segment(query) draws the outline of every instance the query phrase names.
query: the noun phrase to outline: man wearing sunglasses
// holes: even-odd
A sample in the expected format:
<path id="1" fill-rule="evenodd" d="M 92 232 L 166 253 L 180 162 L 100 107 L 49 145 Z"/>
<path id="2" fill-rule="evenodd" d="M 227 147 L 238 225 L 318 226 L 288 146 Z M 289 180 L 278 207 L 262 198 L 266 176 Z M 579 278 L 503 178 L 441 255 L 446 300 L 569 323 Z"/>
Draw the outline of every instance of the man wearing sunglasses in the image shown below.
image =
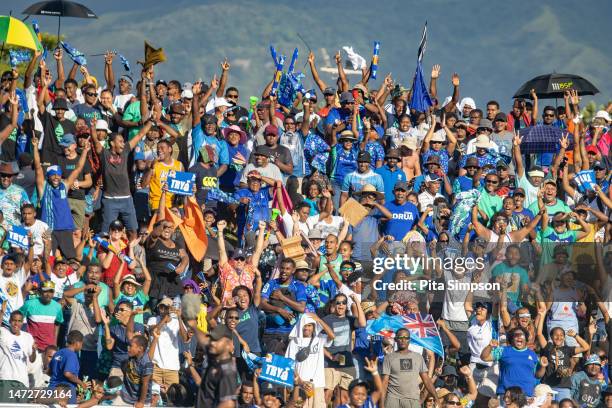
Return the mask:
<path id="1" fill-rule="evenodd" d="M 386 355 L 383 362 L 382 374 L 385 408 L 415 408 L 420 407 L 420 398 L 419 383 L 423 382 L 425 388 L 429 394 L 437 400 L 437 394 L 430 377 L 428 375 L 428 369 L 421 354 L 409 350 L 410 340 L 410 333 L 407 329 L 401 328 L 395 334 L 395 339 L 398 350 Z"/>
<path id="2" fill-rule="evenodd" d="M 98 94 L 95 86 L 91 84 L 83 86 L 83 93 L 85 102 L 77 105 L 72 108 L 77 117 L 84 118 L 90 127 L 94 117 L 98 118 L 102 117 L 102 112 L 98 105 Z"/>
<path id="3" fill-rule="evenodd" d="M 30 202 L 26 191 L 20 186 L 13 182 L 18 173 L 13 167 L 12 163 L 2 163 L 0 166 L 0 212 L 3 214 L 4 218 L 3 226 L 9 228 L 12 226 L 21 224 L 20 219 L 20 212 L 23 205 Z"/>

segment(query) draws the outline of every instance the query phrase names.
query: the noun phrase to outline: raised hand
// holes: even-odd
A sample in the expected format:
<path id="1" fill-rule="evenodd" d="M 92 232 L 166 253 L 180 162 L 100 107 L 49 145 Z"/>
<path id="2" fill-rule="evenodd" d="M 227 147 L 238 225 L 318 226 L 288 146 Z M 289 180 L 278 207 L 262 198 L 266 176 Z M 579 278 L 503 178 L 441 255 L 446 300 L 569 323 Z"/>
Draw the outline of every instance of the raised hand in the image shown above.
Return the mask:
<path id="1" fill-rule="evenodd" d="M 566 151 L 569 147 L 569 134 L 568 132 L 564 132 L 562 136 L 561 135 L 560 144 L 561 148 L 565 149 Z"/>
<path id="2" fill-rule="evenodd" d="M 537 96 L 535 89 L 531 89 L 530 91 L 530 95 L 531 99 L 535 101 L 536 100 L 538 99 Z"/>
<path id="3" fill-rule="evenodd" d="M 439 64 L 435 64 L 432 68 L 431 74 L 431 78 L 434 79 L 435 79 L 439 78 L 441 67 Z"/>
<path id="4" fill-rule="evenodd" d="M 211 81 L 210 88 L 213 89 L 217 89 L 219 85 L 219 82 L 216 75 L 214 75 L 212 80 Z"/>
<path id="5" fill-rule="evenodd" d="M 371 360 L 366 357 L 365 358 L 365 362 L 364 369 L 369 372 L 372 373 L 376 372 L 378 368 L 378 359 L 377 357 Z"/>
<path id="6" fill-rule="evenodd" d="M 342 60 L 341 54 L 339 49 L 338 51 L 335 55 L 335 60 L 337 65 L 341 64 Z"/>
<path id="7" fill-rule="evenodd" d="M 541 366 L 543 367 L 547 367 L 549 365 L 548 358 L 546 356 L 542 356 L 541 358 L 540 356 L 540 361 L 539 361 Z"/>
<path id="8" fill-rule="evenodd" d="M 194 95 L 200 94 L 202 87 L 202 86 L 201 82 L 197 81 L 199 82 L 194 83 L 192 87 L 192 91 Z"/>
<path id="9" fill-rule="evenodd" d="M 515 130 L 514 132 L 513 143 L 514 146 L 520 146 L 521 142 L 522 143 L 523 138 L 524 137 L 520 136 L 519 132 Z"/>
<path id="10" fill-rule="evenodd" d="M 221 232 L 226 228 L 227 224 L 225 220 L 221 220 L 217 222 L 217 227 L 219 232 Z"/>
<path id="11" fill-rule="evenodd" d="M 225 57 L 223 62 L 220 64 L 223 71 L 228 71 L 230 68 L 230 63 L 228 61 L 227 57 Z"/>
<path id="12" fill-rule="evenodd" d="M 115 55 L 115 53 L 111 51 L 107 51 L 104 56 L 105 60 L 105 63 L 111 66 Z"/>
<path id="13" fill-rule="evenodd" d="M 454 86 L 459 86 L 460 84 L 460 79 L 459 74 L 455 73 L 453 73 L 451 78 L 453 87 Z"/>
<path id="14" fill-rule="evenodd" d="M 315 62 L 315 56 L 313 52 L 311 51 L 310 50 L 308 57 L 308 63 L 312 64 L 313 63 Z"/>
<path id="15" fill-rule="evenodd" d="M 460 366 L 459 371 L 463 376 L 468 377 L 472 374 L 472 372 L 469 366 L 470 365 L 465 365 L 461 367 Z"/>

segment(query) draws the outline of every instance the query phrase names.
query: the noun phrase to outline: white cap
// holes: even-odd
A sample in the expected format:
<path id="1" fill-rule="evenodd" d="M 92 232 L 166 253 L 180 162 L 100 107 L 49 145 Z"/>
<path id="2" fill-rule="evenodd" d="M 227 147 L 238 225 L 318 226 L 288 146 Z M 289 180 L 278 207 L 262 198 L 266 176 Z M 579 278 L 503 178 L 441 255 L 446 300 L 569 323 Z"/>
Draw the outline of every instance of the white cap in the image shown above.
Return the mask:
<path id="1" fill-rule="evenodd" d="M 214 108 L 223 107 L 223 106 L 228 107 L 232 107 L 233 105 L 227 101 L 224 97 L 219 97 L 221 98 L 216 98 L 214 104 Z"/>
<path id="2" fill-rule="evenodd" d="M 600 118 L 604 119 L 608 122 L 612 121 L 608 112 L 604 110 L 599 110 L 594 117 L 594 119 L 596 118 Z"/>
<path id="3" fill-rule="evenodd" d="M 109 126 L 106 120 L 100 119 L 99 118 L 96 122 L 96 130 L 103 130 L 107 132 L 107 133 L 111 133 L 111 131 L 109 128 Z"/>
<path id="4" fill-rule="evenodd" d="M 549 394 L 557 394 L 558 392 L 553 390 L 549 385 L 545 384 L 540 384 L 535 387 L 534 391 L 534 395 L 536 398 L 540 397 L 544 397 L 548 395 Z"/>
<path id="5" fill-rule="evenodd" d="M 183 90 L 181 94 L 181 98 L 193 99 L 193 93 L 191 89 L 185 89 L 187 90 Z"/>

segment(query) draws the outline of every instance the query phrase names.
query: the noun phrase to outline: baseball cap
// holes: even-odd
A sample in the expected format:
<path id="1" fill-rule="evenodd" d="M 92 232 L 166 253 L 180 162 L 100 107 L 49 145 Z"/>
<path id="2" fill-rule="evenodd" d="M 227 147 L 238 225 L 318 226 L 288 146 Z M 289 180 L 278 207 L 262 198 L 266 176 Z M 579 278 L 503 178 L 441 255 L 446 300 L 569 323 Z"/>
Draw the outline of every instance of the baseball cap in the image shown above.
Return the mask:
<path id="1" fill-rule="evenodd" d="M 445 376 L 451 375 L 455 376 L 458 376 L 457 371 L 455 367 L 450 365 L 446 365 L 443 367 L 442 374 L 440 375 Z"/>
<path id="2" fill-rule="evenodd" d="M 495 117 L 494 119 L 494 123 L 496 121 L 507 122 L 507 118 L 505 113 L 502 112 L 498 112 Z"/>
<path id="3" fill-rule="evenodd" d="M 278 136 L 278 128 L 275 126 L 270 124 L 266 126 L 264 130 L 264 135 L 273 135 Z"/>
<path id="4" fill-rule="evenodd" d="M 399 181 L 395 183 L 393 190 L 400 190 L 409 191 L 409 187 L 407 182 L 403 181 Z"/>
<path id="5" fill-rule="evenodd" d="M 554 391 L 549 385 L 545 384 L 540 384 L 535 387 L 534 392 L 534 397 L 538 398 L 541 397 L 545 397 L 549 395 L 550 394 L 555 395 L 553 394 L 558 394 L 558 391 Z"/>
<path id="6" fill-rule="evenodd" d="M 181 94 L 181 98 L 192 99 L 193 97 L 193 93 L 191 89 L 185 89 L 187 90 L 183 90 Z"/>
<path id="7" fill-rule="evenodd" d="M 336 91 L 335 88 L 331 87 L 328 87 L 323 90 L 323 95 L 335 95 Z"/>
<path id="8" fill-rule="evenodd" d="M 256 155 L 268 157 L 270 156 L 270 153 L 268 149 L 263 145 L 258 145 L 260 146 L 257 146 L 254 152 L 254 155 Z"/>
<path id="9" fill-rule="evenodd" d="M 400 154 L 398 149 L 391 149 L 386 153 L 385 158 L 393 158 L 400 159 Z"/>
<path id="10" fill-rule="evenodd" d="M 71 133 L 67 133 L 63 135 L 59 145 L 63 147 L 68 147 L 72 145 L 72 144 L 76 144 L 76 140 L 74 135 Z"/>
<path id="11" fill-rule="evenodd" d="M 601 365 L 601 362 L 599 356 L 596 354 L 590 354 L 586 360 L 585 359 L 584 366 L 585 366 L 593 364 Z"/>
<path id="12" fill-rule="evenodd" d="M 481 129 L 485 129 L 493 131 L 492 130 L 492 122 L 488 119 L 481 119 L 478 126 L 477 131 Z"/>
<path id="13" fill-rule="evenodd" d="M 162 85 L 166 86 L 167 88 L 167 82 L 165 80 L 161 79 L 159 79 L 158 81 L 157 79 L 155 86 L 156 84 L 156 86 L 161 84 Z"/>
<path id="14" fill-rule="evenodd" d="M 438 182 L 442 179 L 437 175 L 428 174 L 425 178 L 425 182 Z"/>
<path id="15" fill-rule="evenodd" d="M 595 169 L 599 169 L 606 170 L 607 168 L 607 166 L 603 162 L 598 160 L 594 162 L 592 168 Z"/>
<path id="16" fill-rule="evenodd" d="M 242 258 L 246 258 L 246 253 L 242 248 L 238 248 L 234 250 L 232 254 L 232 259 Z"/>
<path id="17" fill-rule="evenodd" d="M 109 230 L 122 230 L 124 227 L 124 225 L 122 221 L 118 219 L 115 219 L 109 226 Z"/>
<path id="18" fill-rule="evenodd" d="M 555 180 L 553 179 L 547 178 L 549 179 L 544 180 L 543 184 L 545 185 L 547 184 L 551 184 L 555 186 L 557 185 Z"/>
<path id="19" fill-rule="evenodd" d="M 589 145 L 585 147 L 586 152 L 588 153 L 590 153 L 588 152 L 597 154 L 598 152 L 598 150 L 596 146 L 592 145 Z"/>
<path id="20" fill-rule="evenodd" d="M 520 187 L 517 187 L 513 192 L 512 196 L 521 195 L 525 197 L 526 195 L 526 193 L 524 189 Z"/>
<path id="21" fill-rule="evenodd" d="M 364 386 L 369 392 L 369 383 L 363 379 L 355 379 L 351 381 L 348 388 L 349 392 L 354 388 L 358 386 Z"/>
<path id="22" fill-rule="evenodd" d="M 216 326 L 213 330 L 208 333 L 208 335 L 213 341 L 217 341 L 223 338 L 233 339 L 232 338 L 232 333 L 230 329 L 225 325 L 221 324 Z"/>
<path id="23" fill-rule="evenodd" d="M 503 159 L 499 159 L 496 164 L 496 168 L 501 168 L 508 169 L 508 165 Z"/>
<path id="24" fill-rule="evenodd" d="M 41 284 L 40 289 L 42 291 L 54 291 L 55 289 L 55 284 L 53 281 L 49 280 L 45 281 Z"/>
<path id="25" fill-rule="evenodd" d="M 531 167 L 527 174 L 531 177 L 545 177 L 545 175 L 541 167 L 539 166 L 535 166 Z"/>
<path id="26" fill-rule="evenodd" d="M 346 91 L 344 93 L 343 91 L 340 97 L 340 103 L 354 102 L 354 98 L 352 94 L 350 92 Z"/>
<path id="27" fill-rule="evenodd" d="M 440 161 L 440 157 L 434 154 L 430 155 L 426 162 L 425 161 L 424 165 L 434 164 L 438 164 L 436 165 L 441 166 Z"/>
<path id="28" fill-rule="evenodd" d="M 261 179 L 261 174 L 259 171 L 255 170 L 251 170 L 247 175 L 247 178 L 260 179 Z"/>
<path id="29" fill-rule="evenodd" d="M 370 163 L 371 161 L 371 157 L 370 153 L 365 151 L 360 151 L 357 157 L 357 162 L 366 162 Z"/>

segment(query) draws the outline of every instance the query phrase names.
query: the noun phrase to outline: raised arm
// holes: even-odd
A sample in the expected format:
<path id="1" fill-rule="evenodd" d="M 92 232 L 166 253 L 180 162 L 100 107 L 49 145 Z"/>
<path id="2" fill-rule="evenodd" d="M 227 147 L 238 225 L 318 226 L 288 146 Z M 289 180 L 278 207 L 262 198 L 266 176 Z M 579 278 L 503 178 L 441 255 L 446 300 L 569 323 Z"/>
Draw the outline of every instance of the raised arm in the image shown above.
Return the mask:
<path id="1" fill-rule="evenodd" d="M 458 74 L 457 73 L 453 73 L 452 78 L 453 92 L 451 100 L 444 108 L 445 111 L 450 112 L 454 111 L 457 104 L 459 100 L 459 92 L 460 78 Z"/>
<path id="2" fill-rule="evenodd" d="M 220 76 L 219 85 L 216 94 L 217 97 L 223 97 L 224 95 L 225 88 L 227 84 L 230 65 L 228 61 L 227 56 L 221 64 L 220 64 L 222 69 L 221 78 Z"/>
<path id="3" fill-rule="evenodd" d="M 42 53 L 38 50 L 36 50 L 33 55 L 29 62 L 25 72 L 24 75 L 24 89 L 27 89 L 31 84 L 32 86 L 32 79 L 34 71 L 37 66 L 38 59 L 41 55 Z"/>
<path id="4" fill-rule="evenodd" d="M 113 92 L 115 88 L 115 78 L 113 69 L 112 65 L 115 53 L 108 51 L 105 55 L 105 59 L 104 74 L 106 83 L 106 87 L 109 91 Z"/>
<path id="5" fill-rule="evenodd" d="M 309 65 L 313 78 L 314 81 L 322 93 L 327 86 L 321 79 L 316 68 L 315 62 L 315 58 L 314 54 L 311 50 L 308 56 L 308 61 Z"/>
<path id="6" fill-rule="evenodd" d="M 71 187 L 77 179 L 82 171 L 87 160 L 87 156 L 90 150 L 91 146 L 89 142 L 87 141 L 85 146 L 82 151 L 77 166 L 69 175 L 64 181 L 67 187 L 68 188 L 72 188 Z"/>
<path id="7" fill-rule="evenodd" d="M 342 92 L 350 90 L 349 89 L 349 83 L 346 76 L 343 66 L 340 52 L 339 50 L 335 56 L 335 60 L 337 65 L 338 73 L 340 81 L 341 89 Z"/>
<path id="8" fill-rule="evenodd" d="M 474 230 L 478 236 L 488 241 L 490 240 L 491 231 L 483 225 L 482 225 L 478 219 L 479 212 L 478 209 L 478 205 L 472 207 L 472 211 L 471 215 L 472 221 L 472 225 L 474 226 Z"/>
<path id="9" fill-rule="evenodd" d="M 569 177 L 568 172 L 569 174 L 569 170 L 567 167 L 562 170 L 562 186 L 564 190 L 569 196 L 573 198 L 575 196 L 576 192 L 574 188 L 570 185 L 569 181 Z"/>
<path id="10" fill-rule="evenodd" d="M 525 173 L 522 157 L 520 145 L 522 143 L 523 137 L 520 136 L 518 131 L 515 130 L 513 140 L 513 156 L 515 161 L 516 169 L 516 173 L 519 178 L 523 177 Z"/>
<path id="11" fill-rule="evenodd" d="M 533 102 L 532 115 L 532 124 L 535 125 L 537 121 L 538 109 L 538 98 L 535 89 L 531 89 L 530 92 L 530 96 Z"/>
<path id="12" fill-rule="evenodd" d="M 151 128 L 152 124 L 153 126 L 153 121 L 150 119 L 148 119 L 140 130 L 128 143 L 129 149 L 132 150 L 136 147 L 139 142 L 144 138 Z"/>
<path id="13" fill-rule="evenodd" d="M 265 234 L 266 222 L 264 221 L 259 221 L 258 228 L 258 232 L 256 244 L 252 258 L 251 262 L 253 267 L 257 268 L 262 253 L 264 248 L 264 238 Z"/>
<path id="14" fill-rule="evenodd" d="M 44 189 L 45 178 L 43 170 L 41 164 L 40 159 L 40 155 L 38 147 L 38 138 L 34 134 L 31 139 L 32 147 L 33 158 L 33 162 L 35 173 L 35 178 L 37 191 L 39 199 L 39 201 L 42 197 Z"/>
<path id="15" fill-rule="evenodd" d="M 440 70 L 441 68 L 439 64 L 437 64 L 432 67 L 429 91 L 431 98 L 437 98 L 437 79 L 439 78 Z"/>
<path id="16" fill-rule="evenodd" d="M 224 239 L 224 230 L 227 224 L 225 220 L 221 220 L 217 222 L 218 236 L 219 258 L 219 266 L 227 265 L 228 261 L 228 257 L 226 251 Z"/>

